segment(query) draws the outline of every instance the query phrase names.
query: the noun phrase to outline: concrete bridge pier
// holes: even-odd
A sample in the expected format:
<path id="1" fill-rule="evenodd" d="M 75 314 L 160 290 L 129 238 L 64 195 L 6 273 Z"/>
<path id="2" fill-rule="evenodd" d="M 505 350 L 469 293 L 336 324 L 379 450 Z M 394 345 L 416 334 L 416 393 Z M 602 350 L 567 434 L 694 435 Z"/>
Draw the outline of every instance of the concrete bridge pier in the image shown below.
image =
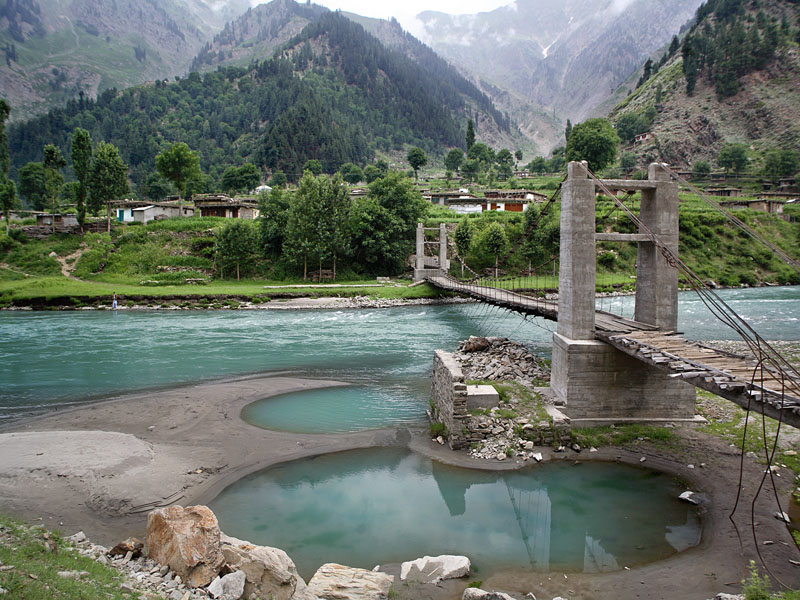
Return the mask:
<path id="1" fill-rule="evenodd" d="M 429 277 L 443 276 L 448 274 L 450 265 L 447 256 L 447 233 L 445 224 L 441 222 L 439 228 L 426 228 L 419 222 L 416 231 L 416 249 L 413 281 L 417 282 Z M 424 231 L 438 231 L 438 240 L 428 242 Z M 426 246 L 433 246 L 437 254 L 426 252 Z"/>
<path id="2" fill-rule="evenodd" d="M 595 182 L 588 178 L 585 163 L 572 162 L 568 166 L 568 178 L 562 186 L 558 324 L 553 337 L 551 388 L 556 399 L 562 401 L 573 424 L 587 426 L 613 423 L 658 421 L 693 420 L 695 391 L 691 385 L 668 377 L 662 372 L 595 338 L 596 242 L 595 203 Z M 674 332 L 677 322 L 677 270 L 669 265 L 652 242 L 646 239 L 640 234 L 613 234 L 613 241 L 638 241 L 637 277 L 635 319 Z M 652 164 L 647 181 L 604 181 L 610 188 L 643 190 L 640 217 L 645 225 L 677 251 L 678 238 L 678 186 L 670 181 L 662 165 Z"/>

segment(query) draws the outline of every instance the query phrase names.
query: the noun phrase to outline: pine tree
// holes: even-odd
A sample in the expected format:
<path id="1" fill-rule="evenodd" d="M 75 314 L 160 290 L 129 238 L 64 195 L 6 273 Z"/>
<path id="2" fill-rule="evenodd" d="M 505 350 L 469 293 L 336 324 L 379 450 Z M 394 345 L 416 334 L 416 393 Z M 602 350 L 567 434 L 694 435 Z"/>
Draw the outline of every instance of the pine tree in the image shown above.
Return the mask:
<path id="1" fill-rule="evenodd" d="M 467 125 L 466 140 L 466 148 L 468 152 L 471 149 L 475 142 L 476 135 L 475 134 L 474 123 L 472 119 L 469 119 Z"/>

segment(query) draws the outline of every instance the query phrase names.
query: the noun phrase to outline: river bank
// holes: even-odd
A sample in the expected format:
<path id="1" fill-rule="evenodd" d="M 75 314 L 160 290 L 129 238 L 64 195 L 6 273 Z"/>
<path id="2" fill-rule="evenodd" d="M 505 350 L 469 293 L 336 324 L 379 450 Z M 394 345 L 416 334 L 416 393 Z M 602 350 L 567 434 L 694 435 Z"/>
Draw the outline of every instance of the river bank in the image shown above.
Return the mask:
<path id="1" fill-rule="evenodd" d="M 83 529 L 92 540 L 109 546 L 130 535 L 142 535 L 147 511 L 172 503 L 186 505 L 210 502 L 224 487 L 249 473 L 281 462 L 348 449 L 403 445 L 442 462 L 482 469 L 512 469 L 521 467 L 520 461 L 479 461 L 463 453 L 455 453 L 431 440 L 424 429 L 409 428 L 373 430 L 343 435 L 294 434 L 256 428 L 239 419 L 240 409 L 257 399 L 301 390 L 342 385 L 336 381 L 277 377 L 246 377 L 125 396 L 77 408 L 65 409 L 0 428 L 0 455 L 9 458 L 0 465 L 0 509 L 15 516 L 69 533 Z M 676 442 L 666 445 L 640 439 L 621 448 L 601 448 L 595 453 L 541 449 L 544 459 L 565 461 L 608 460 L 646 466 L 672 474 L 709 498 L 702 506 L 704 530 L 702 544 L 665 561 L 608 574 L 531 573 L 517 570 L 481 575 L 484 589 L 496 589 L 522 595 L 532 590 L 538 597 L 599 598 L 710 598 L 720 591 L 735 591 L 744 564 L 735 528 L 726 520 L 735 500 L 739 462 L 738 449 L 715 437 L 684 426 L 675 427 Z M 759 548 L 776 576 L 795 586 L 800 585 L 800 568 L 789 562 L 798 558 L 784 527 L 774 517 L 769 478 L 754 512 Z M 756 546 L 750 535 L 749 503 L 764 469 L 755 459 L 744 460 L 744 494 L 735 520 L 743 538 L 744 560 L 757 559 Z M 454 581 L 420 589 L 399 587 L 398 598 L 428 598 L 446 600 L 458 598 L 466 582 Z M 778 468 L 776 481 L 780 497 L 787 498 L 792 472 Z"/>

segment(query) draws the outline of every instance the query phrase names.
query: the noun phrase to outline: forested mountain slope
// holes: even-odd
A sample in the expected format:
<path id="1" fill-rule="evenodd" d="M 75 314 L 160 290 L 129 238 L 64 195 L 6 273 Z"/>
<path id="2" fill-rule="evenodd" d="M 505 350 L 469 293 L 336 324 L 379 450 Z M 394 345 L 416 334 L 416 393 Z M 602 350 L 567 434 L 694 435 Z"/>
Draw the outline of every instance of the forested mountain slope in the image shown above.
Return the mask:
<path id="1" fill-rule="evenodd" d="M 72 101 L 44 116 L 9 128 L 9 141 L 14 170 L 27 162 L 41 160 L 42 145 L 55 142 L 68 157 L 70 136 L 76 127 L 86 128 L 95 140 L 103 139 L 118 146 L 123 159 L 129 163 L 132 182 L 141 187 L 153 171 L 155 155 L 169 143 L 182 140 L 201 153 L 202 168 L 215 179 L 228 165 L 251 161 L 268 171 L 283 170 L 291 180 L 298 178 L 307 159 L 320 158 L 326 171 L 333 171 L 346 161 L 363 164 L 371 160 L 375 150 L 401 150 L 405 144 L 419 145 L 431 153 L 463 144 L 466 120 L 473 110 L 455 84 L 443 81 L 408 58 L 390 50 L 356 24 L 337 13 L 326 13 L 296 36 L 275 57 L 247 67 L 228 67 L 201 75 L 195 72 L 175 82 L 160 81 L 118 92 L 109 89 L 96 100 Z M 509 126 L 501 121 L 497 129 Z"/>
<path id="2" fill-rule="evenodd" d="M 273 0 L 249 9 L 237 18 L 226 23 L 223 29 L 207 42 L 191 62 L 191 70 L 203 71 L 222 66 L 245 66 L 253 60 L 260 60 L 273 54 L 275 50 L 299 33 L 311 22 L 329 9 L 312 3 L 299 3 L 292 0 Z"/>
<path id="3" fill-rule="evenodd" d="M 648 69 L 652 73 L 611 113 L 621 137 L 630 143 L 635 133 L 650 132 L 651 140 L 631 147 L 643 164 L 651 160 L 660 160 L 675 165 L 690 166 L 700 159 L 715 164 L 722 148 L 727 144 L 737 143 L 746 146 L 753 170 L 759 169 L 766 153 L 776 150 L 800 151 L 800 11 L 796 2 L 789 0 L 710 0 L 698 9 L 696 21 L 683 39 Z"/>
<path id="4" fill-rule="evenodd" d="M 69 2 L 54 0 L 0 0 L 0 46 L 3 50 L 0 65 L 0 89 L 3 97 L 15 107 L 11 120 L 18 120 L 44 111 L 82 93 L 87 97 L 94 97 L 108 87 L 123 88 L 150 80 L 185 73 L 192 58 L 212 34 L 220 29 L 225 20 L 246 9 L 247 0 L 232 0 L 215 7 L 203 0 L 76 0 Z"/>
<path id="5" fill-rule="evenodd" d="M 329 10 L 316 4 L 300 3 L 290 0 L 273 0 L 268 3 L 257 6 L 229 24 L 206 45 L 193 61 L 193 68 L 202 71 L 221 65 L 243 65 L 270 55 L 322 15 Z M 505 114 L 499 112 L 488 96 L 429 48 L 404 30 L 396 20 L 386 20 L 367 18 L 351 13 L 341 13 L 363 27 L 389 49 L 405 55 L 439 82 L 439 86 L 455 89 L 472 109 L 472 117 L 477 123 L 480 139 L 496 147 L 518 147 L 522 142 L 522 135 Z"/>

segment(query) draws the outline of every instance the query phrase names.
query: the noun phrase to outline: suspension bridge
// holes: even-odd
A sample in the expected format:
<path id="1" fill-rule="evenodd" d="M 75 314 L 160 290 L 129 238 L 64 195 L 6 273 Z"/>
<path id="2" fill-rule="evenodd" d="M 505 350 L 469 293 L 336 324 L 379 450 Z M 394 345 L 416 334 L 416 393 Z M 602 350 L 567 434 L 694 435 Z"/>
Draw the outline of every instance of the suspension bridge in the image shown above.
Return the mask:
<path id="1" fill-rule="evenodd" d="M 560 193 L 561 201 L 558 302 L 550 301 L 516 288 L 512 279 L 462 281 L 450 275 L 446 227 L 440 226 L 437 239 L 430 242 L 422 225 L 418 226 L 415 277 L 443 290 L 471 297 L 479 301 L 558 323 L 553 338 L 551 389 L 575 424 L 694 420 L 695 386 L 789 425 L 800 429 L 800 374 L 678 258 L 678 176 L 664 164 L 653 163 L 649 167 L 647 180 L 602 180 L 593 175 L 584 162 L 569 164 L 567 177 L 542 210 L 543 215 Z M 634 318 L 596 309 L 596 245 L 598 241 L 629 242 L 638 244 Z M 677 298 L 679 273 L 695 291 L 713 314 L 741 335 L 753 354 L 752 358 L 731 354 L 682 337 L 677 330 Z M 596 233 L 595 201 L 598 191 L 604 194 L 637 225 L 638 233 Z M 727 212 L 726 217 L 800 272 L 800 265 Z M 641 206 L 637 215 L 619 197 L 620 192 L 641 194 Z"/>

